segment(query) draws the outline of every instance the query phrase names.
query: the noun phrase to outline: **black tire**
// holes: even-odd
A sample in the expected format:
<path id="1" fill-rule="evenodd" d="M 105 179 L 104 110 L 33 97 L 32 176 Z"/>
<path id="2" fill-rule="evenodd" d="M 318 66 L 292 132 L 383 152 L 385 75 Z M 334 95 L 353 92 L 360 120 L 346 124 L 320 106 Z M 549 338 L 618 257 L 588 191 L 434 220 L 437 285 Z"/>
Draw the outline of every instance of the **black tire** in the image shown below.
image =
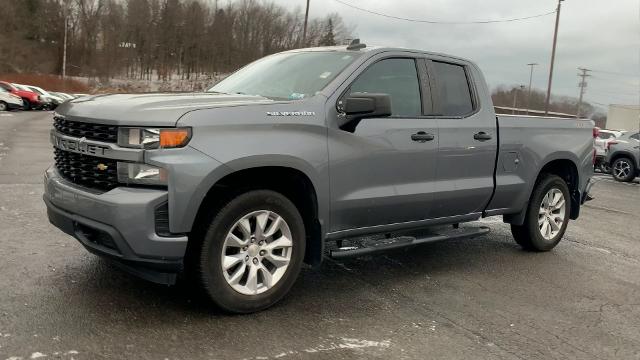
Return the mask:
<path id="1" fill-rule="evenodd" d="M 201 225 L 199 238 L 194 239 L 197 247 L 191 257 L 193 264 L 187 264 L 192 276 L 196 276 L 198 281 L 204 292 L 212 302 L 222 309 L 232 313 L 250 313 L 263 310 L 275 304 L 288 293 L 298 276 L 302 265 L 305 251 L 305 230 L 303 220 L 296 206 L 287 198 L 281 194 L 270 190 L 254 190 L 239 195 L 230 201 Z M 246 215 L 259 210 L 268 210 L 277 213 L 287 224 L 291 232 L 292 248 L 291 258 L 288 267 L 278 282 L 266 291 L 255 295 L 246 295 L 234 290 L 224 277 L 221 257 L 224 247 L 224 241 L 236 222 Z"/>
<path id="2" fill-rule="evenodd" d="M 27 111 L 31 109 L 31 105 L 28 99 L 24 98 L 22 99 L 23 101 L 23 110 Z"/>
<path id="3" fill-rule="evenodd" d="M 6 102 L 2 101 L 0 101 L 0 111 L 8 111 L 9 109 L 9 108 Z"/>
<path id="4" fill-rule="evenodd" d="M 511 231 L 515 240 L 524 250 L 540 252 L 550 251 L 558 244 L 565 232 L 568 224 L 571 211 L 571 204 L 569 188 L 564 180 L 560 177 L 555 175 L 548 174 L 542 176 L 537 182 L 528 205 L 527 211 L 523 225 L 511 225 Z M 557 234 L 549 239 L 545 239 L 542 234 L 538 222 L 540 214 L 539 212 L 544 198 L 550 190 L 555 188 L 561 192 L 565 200 L 564 213 L 564 220 Z"/>
<path id="5" fill-rule="evenodd" d="M 633 160 L 627 157 L 621 157 L 614 161 L 611 167 L 611 172 L 613 177 L 616 181 L 623 182 L 630 182 L 634 180 L 636 173 L 636 168 Z M 622 169 L 626 169 L 626 172 L 621 172 Z"/>

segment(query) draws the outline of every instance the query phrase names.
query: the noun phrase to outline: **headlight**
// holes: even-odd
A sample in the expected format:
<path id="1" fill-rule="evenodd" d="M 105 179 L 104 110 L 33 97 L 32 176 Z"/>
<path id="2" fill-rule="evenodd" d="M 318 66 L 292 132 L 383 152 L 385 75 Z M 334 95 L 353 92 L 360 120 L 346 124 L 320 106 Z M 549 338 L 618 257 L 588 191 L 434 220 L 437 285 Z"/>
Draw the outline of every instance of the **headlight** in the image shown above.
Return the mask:
<path id="1" fill-rule="evenodd" d="M 171 148 L 177 148 L 184 147 L 189 141 L 191 137 L 191 132 L 190 128 L 129 128 L 123 127 L 119 128 L 118 139 L 118 145 L 124 147 L 148 149 Z"/>
<path id="2" fill-rule="evenodd" d="M 135 163 L 117 162 L 117 175 L 119 183 L 129 184 L 152 185 L 167 185 L 167 174 L 165 169 L 145 164 Z"/>

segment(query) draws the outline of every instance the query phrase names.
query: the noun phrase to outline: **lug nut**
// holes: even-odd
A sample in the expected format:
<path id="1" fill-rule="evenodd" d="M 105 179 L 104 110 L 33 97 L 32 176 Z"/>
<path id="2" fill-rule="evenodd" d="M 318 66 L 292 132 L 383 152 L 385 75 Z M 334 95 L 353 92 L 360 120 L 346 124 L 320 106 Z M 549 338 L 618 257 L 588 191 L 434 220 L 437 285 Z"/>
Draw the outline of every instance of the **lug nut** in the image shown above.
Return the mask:
<path id="1" fill-rule="evenodd" d="M 242 249 L 243 251 L 247 251 L 248 247 L 246 246 L 245 245 Z"/>
<path id="2" fill-rule="evenodd" d="M 266 252 L 265 250 L 261 250 L 259 254 L 261 255 L 259 256 L 263 256 L 267 253 Z"/>
<path id="3" fill-rule="evenodd" d="M 261 240 L 261 242 L 260 240 L 258 244 L 261 246 L 262 246 L 264 242 Z"/>
<path id="4" fill-rule="evenodd" d="M 253 262 L 256 266 L 258 263 L 258 259 L 257 258 L 253 258 Z"/>
<path id="5" fill-rule="evenodd" d="M 249 256 L 248 255 L 245 257 L 245 261 L 249 261 Z"/>

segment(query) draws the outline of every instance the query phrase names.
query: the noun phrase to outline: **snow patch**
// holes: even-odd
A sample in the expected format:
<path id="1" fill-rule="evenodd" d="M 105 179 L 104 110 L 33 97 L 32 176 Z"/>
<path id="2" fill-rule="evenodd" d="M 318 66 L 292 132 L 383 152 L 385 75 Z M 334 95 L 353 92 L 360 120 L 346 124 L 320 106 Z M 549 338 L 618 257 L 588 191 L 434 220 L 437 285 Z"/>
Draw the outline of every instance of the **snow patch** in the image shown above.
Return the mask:
<path id="1" fill-rule="evenodd" d="M 31 354 L 30 359 L 35 359 L 45 357 L 48 355 L 39 352 L 35 352 Z"/>

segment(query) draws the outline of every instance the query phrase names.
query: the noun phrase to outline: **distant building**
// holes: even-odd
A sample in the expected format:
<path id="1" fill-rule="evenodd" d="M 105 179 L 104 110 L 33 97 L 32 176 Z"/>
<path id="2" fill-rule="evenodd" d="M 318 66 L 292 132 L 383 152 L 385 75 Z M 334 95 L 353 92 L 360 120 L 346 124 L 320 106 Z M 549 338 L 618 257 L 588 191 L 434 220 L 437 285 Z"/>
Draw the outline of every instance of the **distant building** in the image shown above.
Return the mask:
<path id="1" fill-rule="evenodd" d="M 611 104 L 609 107 L 606 125 L 607 129 L 634 130 L 638 130 L 640 125 L 640 106 L 636 105 L 623 105 Z"/>

